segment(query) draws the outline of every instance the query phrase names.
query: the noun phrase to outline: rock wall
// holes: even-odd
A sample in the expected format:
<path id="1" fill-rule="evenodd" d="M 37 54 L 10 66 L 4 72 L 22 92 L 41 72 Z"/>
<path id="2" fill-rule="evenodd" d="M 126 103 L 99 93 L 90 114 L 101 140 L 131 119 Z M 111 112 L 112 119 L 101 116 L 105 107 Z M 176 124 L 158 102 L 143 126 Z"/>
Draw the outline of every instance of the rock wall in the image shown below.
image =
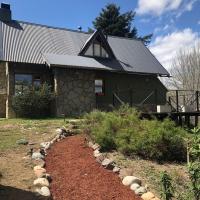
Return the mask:
<path id="1" fill-rule="evenodd" d="M 6 70 L 6 64 L 5 62 L 1 62 L 0 65 L 0 118 L 5 117 L 6 117 L 6 107 L 7 91 L 7 85 Z"/>
<path id="2" fill-rule="evenodd" d="M 92 71 L 76 69 L 65 69 L 57 68 L 54 72 L 54 80 L 55 92 L 57 96 L 56 99 L 56 116 L 61 116 L 64 114 L 67 116 L 77 116 L 85 112 L 88 112 L 95 108 L 95 87 L 94 83 L 95 77 L 95 73 Z"/>

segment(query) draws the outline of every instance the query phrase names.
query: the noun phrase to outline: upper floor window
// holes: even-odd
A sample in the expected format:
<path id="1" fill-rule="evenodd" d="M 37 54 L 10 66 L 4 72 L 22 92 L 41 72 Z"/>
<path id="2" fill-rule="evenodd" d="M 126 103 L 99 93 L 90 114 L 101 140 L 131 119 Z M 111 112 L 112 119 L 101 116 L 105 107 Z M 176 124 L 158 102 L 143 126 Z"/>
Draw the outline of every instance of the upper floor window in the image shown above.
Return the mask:
<path id="1" fill-rule="evenodd" d="M 30 89 L 30 87 L 39 87 L 41 83 L 41 80 L 39 76 L 37 76 L 30 74 L 15 74 L 15 94 L 18 94 L 24 92 L 26 90 Z"/>
<path id="2" fill-rule="evenodd" d="M 100 43 L 96 42 L 95 42 L 91 44 L 85 53 L 85 55 L 89 56 L 93 56 L 107 58 L 109 57 L 107 52 L 106 51 L 102 46 Z"/>

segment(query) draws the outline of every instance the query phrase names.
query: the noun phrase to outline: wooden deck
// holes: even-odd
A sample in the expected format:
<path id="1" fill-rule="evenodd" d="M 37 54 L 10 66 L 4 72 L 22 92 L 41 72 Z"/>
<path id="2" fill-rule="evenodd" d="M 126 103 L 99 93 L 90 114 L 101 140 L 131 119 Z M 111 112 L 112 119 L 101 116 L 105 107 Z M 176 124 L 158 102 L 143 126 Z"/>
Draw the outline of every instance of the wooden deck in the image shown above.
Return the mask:
<path id="1" fill-rule="evenodd" d="M 155 117 L 159 120 L 164 120 L 165 118 L 169 118 L 176 122 L 177 125 L 191 127 L 196 126 L 194 127 L 198 126 L 199 122 L 199 120 L 200 112 L 164 112 L 160 113 L 156 112 L 149 112 L 147 113 L 141 113 L 141 118 L 145 118 L 150 119 L 154 117 Z"/>

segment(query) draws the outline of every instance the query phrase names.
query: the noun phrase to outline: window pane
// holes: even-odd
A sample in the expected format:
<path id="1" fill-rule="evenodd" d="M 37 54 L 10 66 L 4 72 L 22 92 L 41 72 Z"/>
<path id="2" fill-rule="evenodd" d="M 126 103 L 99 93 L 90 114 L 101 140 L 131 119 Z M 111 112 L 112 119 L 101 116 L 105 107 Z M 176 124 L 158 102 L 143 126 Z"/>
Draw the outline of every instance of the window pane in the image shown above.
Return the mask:
<path id="1" fill-rule="evenodd" d="M 98 44 L 94 44 L 94 56 L 100 56 L 100 45 Z"/>
<path id="2" fill-rule="evenodd" d="M 102 57 L 103 57 L 107 58 L 108 56 L 108 55 L 105 49 L 102 47 Z"/>
<path id="3" fill-rule="evenodd" d="M 98 79 L 96 80 L 95 81 L 95 93 L 98 94 L 103 94 L 103 81 L 104 80 Z"/>
<path id="4" fill-rule="evenodd" d="M 85 55 L 92 56 L 93 56 L 93 49 L 91 44 L 85 53 Z"/>
<path id="5" fill-rule="evenodd" d="M 40 77 L 34 77 L 33 84 L 34 87 L 38 87 L 42 84 L 41 83 Z"/>
<path id="6" fill-rule="evenodd" d="M 29 88 L 32 84 L 32 75 L 22 74 L 15 74 L 15 91 L 16 95 L 18 93 L 20 93 L 28 89 L 29 89 Z"/>
<path id="7" fill-rule="evenodd" d="M 32 83 L 32 75 L 20 74 L 16 74 L 15 77 L 15 83 L 22 83 L 27 85 Z"/>

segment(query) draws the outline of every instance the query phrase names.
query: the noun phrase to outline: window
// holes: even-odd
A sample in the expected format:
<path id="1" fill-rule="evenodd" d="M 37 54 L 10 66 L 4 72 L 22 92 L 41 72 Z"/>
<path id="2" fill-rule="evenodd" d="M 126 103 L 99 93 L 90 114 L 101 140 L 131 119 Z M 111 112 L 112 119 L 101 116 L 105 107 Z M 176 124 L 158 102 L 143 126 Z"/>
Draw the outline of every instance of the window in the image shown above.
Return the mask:
<path id="1" fill-rule="evenodd" d="M 15 74 L 15 94 L 21 93 L 26 90 L 33 86 L 35 87 L 39 87 L 41 83 L 41 80 L 39 76 L 35 76 L 30 74 Z"/>
<path id="2" fill-rule="evenodd" d="M 85 53 L 86 56 L 93 56 L 107 58 L 109 57 L 107 52 L 106 51 L 98 41 L 95 42 L 89 46 L 89 47 Z"/>
<path id="3" fill-rule="evenodd" d="M 41 85 L 41 81 L 39 76 L 34 76 L 33 79 L 33 86 L 35 87 L 39 87 Z"/>
<path id="4" fill-rule="evenodd" d="M 103 95 L 104 95 L 104 81 L 101 79 L 96 79 L 95 82 L 95 94 L 100 96 Z"/>
<path id="5" fill-rule="evenodd" d="M 101 55 L 101 48 L 100 44 L 98 44 L 94 43 L 94 56 L 96 56 L 100 57 Z"/>

